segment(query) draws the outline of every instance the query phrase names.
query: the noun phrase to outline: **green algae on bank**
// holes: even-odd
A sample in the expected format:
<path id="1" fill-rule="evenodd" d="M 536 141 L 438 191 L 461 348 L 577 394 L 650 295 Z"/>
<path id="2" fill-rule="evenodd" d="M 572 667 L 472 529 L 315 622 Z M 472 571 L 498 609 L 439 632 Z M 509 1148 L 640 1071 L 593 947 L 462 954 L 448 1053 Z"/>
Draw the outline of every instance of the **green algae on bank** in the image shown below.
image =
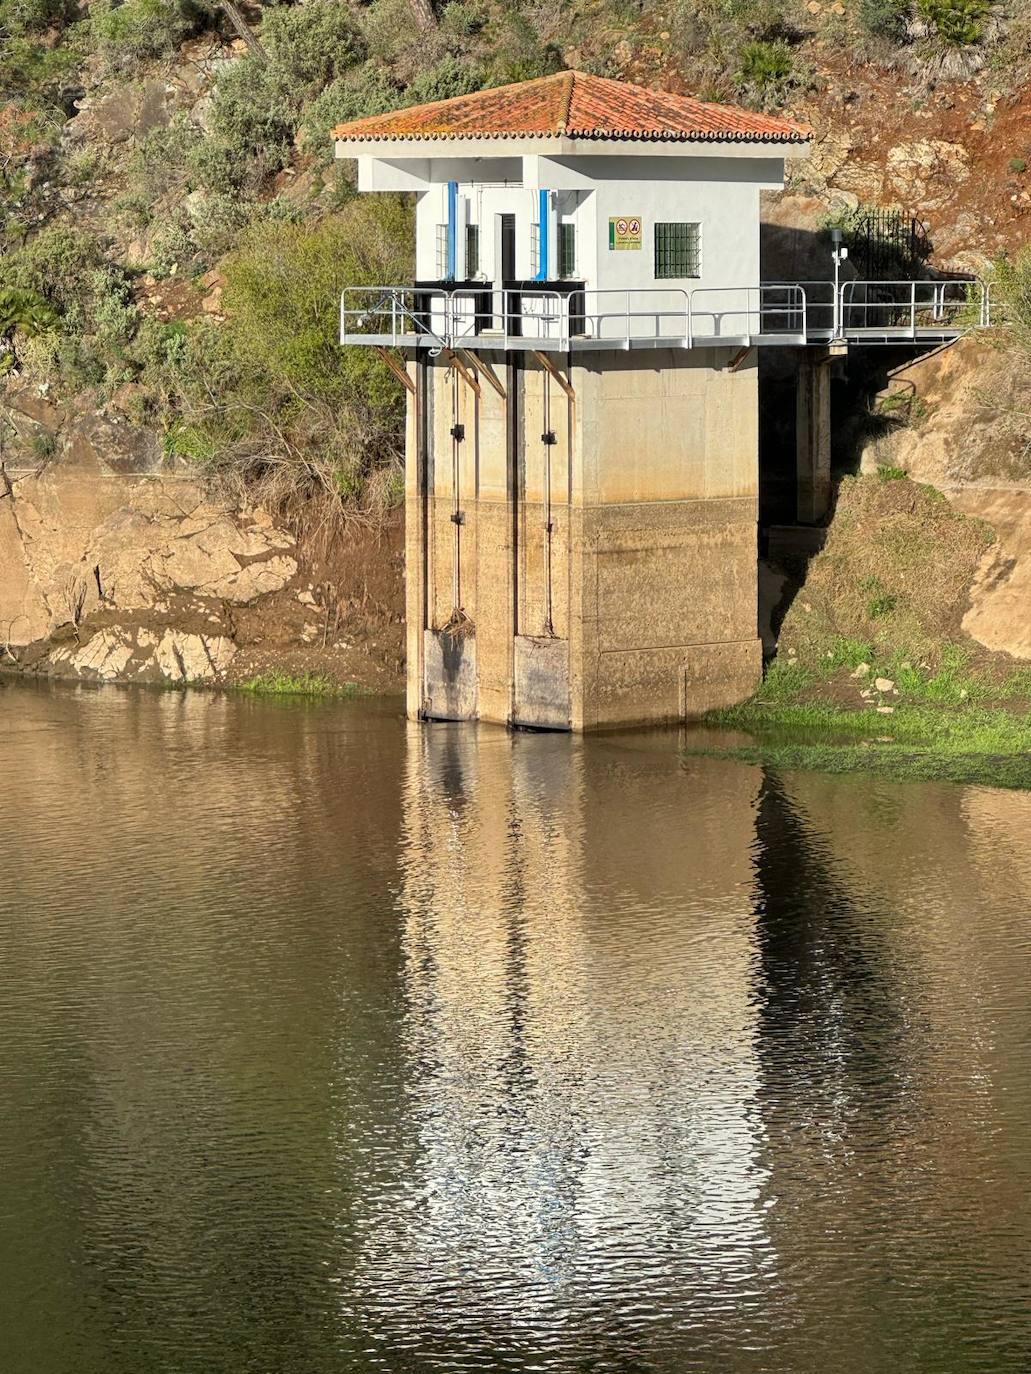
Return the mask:
<path id="1" fill-rule="evenodd" d="M 367 695 L 369 691 L 356 682 L 338 682 L 326 675 L 312 672 L 296 675 L 280 672 L 268 672 L 248 679 L 236 685 L 235 690 L 263 696 L 294 696 L 332 698 L 352 698 Z"/>
<path id="2" fill-rule="evenodd" d="M 838 773 L 869 771 L 897 778 L 982 784 L 1031 790 L 1031 713 L 972 706 L 954 710 L 900 704 L 889 716 L 866 710 L 846 710 L 822 704 L 770 704 L 755 700 L 707 715 L 702 725 L 689 731 L 683 747 L 684 755 L 722 757 L 792 769 Z"/>

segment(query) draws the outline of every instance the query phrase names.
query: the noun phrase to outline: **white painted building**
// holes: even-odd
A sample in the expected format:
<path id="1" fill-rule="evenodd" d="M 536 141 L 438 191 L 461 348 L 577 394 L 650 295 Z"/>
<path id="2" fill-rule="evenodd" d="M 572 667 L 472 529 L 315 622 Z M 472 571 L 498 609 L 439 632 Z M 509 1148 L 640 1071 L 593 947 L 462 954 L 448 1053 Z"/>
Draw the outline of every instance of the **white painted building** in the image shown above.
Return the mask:
<path id="1" fill-rule="evenodd" d="M 684 338 L 692 332 L 730 339 L 747 334 L 758 318 L 760 191 L 782 187 L 785 156 L 805 154 L 810 132 L 791 121 L 570 72 L 533 81 L 353 122 L 336 130 L 338 156 L 357 158 L 360 191 L 413 191 L 417 199 L 416 282 L 439 290 L 431 311 L 435 329 L 447 332 L 445 294 L 481 282 L 491 297 L 452 296 L 454 333 L 466 336 L 499 331 L 508 334 L 518 313 L 522 337 L 562 343 Z M 518 288 L 518 301 L 503 295 Z"/>

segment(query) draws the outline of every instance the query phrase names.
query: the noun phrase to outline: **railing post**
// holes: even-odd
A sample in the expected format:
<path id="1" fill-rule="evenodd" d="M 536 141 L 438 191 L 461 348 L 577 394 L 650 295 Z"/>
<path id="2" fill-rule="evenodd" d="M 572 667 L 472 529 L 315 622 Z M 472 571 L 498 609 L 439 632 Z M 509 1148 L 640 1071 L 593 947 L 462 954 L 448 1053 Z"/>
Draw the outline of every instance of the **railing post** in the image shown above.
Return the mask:
<path id="1" fill-rule="evenodd" d="M 916 280 L 910 282 L 911 288 L 911 338 L 915 340 L 916 336 Z"/>

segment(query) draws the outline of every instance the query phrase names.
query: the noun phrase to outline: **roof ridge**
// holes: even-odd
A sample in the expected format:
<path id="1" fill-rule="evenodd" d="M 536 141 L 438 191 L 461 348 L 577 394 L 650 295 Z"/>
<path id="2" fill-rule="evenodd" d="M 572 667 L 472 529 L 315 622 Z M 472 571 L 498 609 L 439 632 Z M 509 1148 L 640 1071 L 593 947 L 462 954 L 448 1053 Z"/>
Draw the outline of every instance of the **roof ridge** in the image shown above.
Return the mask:
<path id="1" fill-rule="evenodd" d="M 568 133 L 570 114 L 575 86 L 579 73 L 574 69 L 570 69 L 562 74 L 564 87 L 557 132 L 562 133 Z"/>

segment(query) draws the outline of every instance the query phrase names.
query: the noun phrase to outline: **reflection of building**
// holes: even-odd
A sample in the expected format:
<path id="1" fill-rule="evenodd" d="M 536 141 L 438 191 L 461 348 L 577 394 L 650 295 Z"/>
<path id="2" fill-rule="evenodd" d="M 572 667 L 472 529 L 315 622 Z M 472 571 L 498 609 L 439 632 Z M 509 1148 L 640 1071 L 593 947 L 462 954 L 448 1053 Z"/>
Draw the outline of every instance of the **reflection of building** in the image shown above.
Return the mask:
<path id="1" fill-rule="evenodd" d="M 383 1198 L 383 1214 L 363 1217 L 364 1250 L 356 1271 L 366 1302 L 381 1294 L 417 1296 L 420 1332 L 427 1337 L 438 1307 L 442 1320 L 473 1329 L 481 1312 L 506 1323 L 562 1321 L 564 1314 L 589 1314 L 600 1335 L 615 1321 L 646 1331 L 648 1295 L 706 1304 L 753 1275 L 766 1262 L 757 1133 L 750 850 L 756 777 L 752 769 L 727 769 L 728 805 L 716 817 L 672 752 L 547 737 L 439 727 L 410 734 L 399 908 L 404 925 L 408 1107 L 417 1130 L 405 1183 L 410 1209 Z M 394 1324 L 410 1304 L 394 1301 L 381 1320 Z"/>

